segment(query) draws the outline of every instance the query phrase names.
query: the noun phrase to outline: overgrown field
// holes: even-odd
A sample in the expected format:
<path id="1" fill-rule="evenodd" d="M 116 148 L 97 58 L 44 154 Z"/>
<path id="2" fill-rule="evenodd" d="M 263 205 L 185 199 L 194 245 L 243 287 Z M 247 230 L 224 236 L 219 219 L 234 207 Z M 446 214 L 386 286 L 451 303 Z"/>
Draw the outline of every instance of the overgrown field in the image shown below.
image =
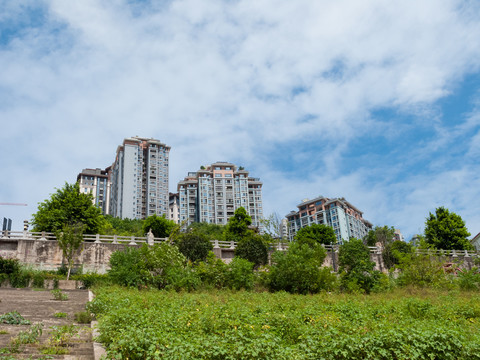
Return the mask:
<path id="1" fill-rule="evenodd" d="M 141 291 L 116 287 L 96 289 L 96 299 L 89 306 L 99 320 L 102 342 L 106 345 L 110 358 L 117 359 L 360 359 L 480 359 L 480 299 L 476 293 L 447 292 L 405 289 L 390 293 L 367 295 L 338 294 L 294 295 L 282 292 L 272 293 L 233 292 L 225 291 L 198 293 L 182 293 L 163 291 Z"/>

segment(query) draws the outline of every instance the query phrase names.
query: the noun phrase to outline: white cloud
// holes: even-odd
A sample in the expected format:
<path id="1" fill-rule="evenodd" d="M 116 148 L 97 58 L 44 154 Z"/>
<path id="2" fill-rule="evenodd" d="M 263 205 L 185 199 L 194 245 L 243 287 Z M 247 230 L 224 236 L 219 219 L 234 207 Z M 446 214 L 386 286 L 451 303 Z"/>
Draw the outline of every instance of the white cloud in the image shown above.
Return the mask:
<path id="1" fill-rule="evenodd" d="M 443 125 L 435 111 L 436 102 L 454 91 L 466 76 L 479 70 L 480 56 L 478 4 L 464 1 L 437 1 L 386 3 L 379 0 L 329 2 L 325 1 L 265 2 L 173 1 L 160 6 L 89 0 L 73 3 L 55 0 L 45 3 L 45 23 L 29 28 L 27 23 L 8 44 L 0 45 L 0 83 L 1 153 L 10 153 L 3 171 L 14 174 L 15 180 L 0 179 L 0 196 L 12 200 L 25 196 L 33 202 L 42 200 L 65 180 L 72 181 L 82 168 L 107 166 L 113 161 L 116 147 L 124 137 L 135 135 L 159 138 L 172 147 L 170 186 L 174 191 L 176 182 L 201 165 L 218 160 L 239 162 L 263 180 L 266 207 L 282 213 L 291 209 L 305 196 L 344 196 L 365 211 L 365 216 L 375 223 L 398 223 L 409 233 L 417 232 L 416 221 L 407 221 L 409 214 L 422 214 L 439 200 L 448 184 L 450 196 L 477 195 L 466 180 L 477 164 L 440 171 L 441 160 L 429 165 L 433 154 L 440 149 L 448 152 L 450 127 Z M 345 171 L 345 157 L 353 156 L 349 144 L 366 136 L 400 137 L 431 126 L 435 129 L 431 138 L 413 146 L 403 146 L 405 164 L 387 164 L 386 153 L 365 154 L 365 161 Z M 383 107 L 412 115 L 416 119 L 391 121 L 371 116 L 372 112 Z M 13 22 L 35 7 L 36 3 L 26 2 L 27 7 L 11 6 L 6 10 Z M 406 170 L 405 178 L 392 183 L 394 175 L 372 182 L 370 174 L 398 173 Z M 411 181 L 415 163 L 436 170 L 430 174 L 421 171 L 420 182 Z M 452 206 L 465 210 L 474 221 L 476 208 L 464 200 L 461 206 L 452 201 Z M 478 139 L 472 136 L 469 157 L 478 154 Z M 478 124 L 469 119 L 458 124 L 475 130 Z M 469 132 L 460 127 L 456 139 Z M 448 178 L 452 183 L 440 183 L 437 178 Z M 450 154 L 449 159 L 458 159 L 458 155 Z M 380 163 L 367 162 L 375 157 Z M 463 188 L 454 188 L 457 181 Z"/>

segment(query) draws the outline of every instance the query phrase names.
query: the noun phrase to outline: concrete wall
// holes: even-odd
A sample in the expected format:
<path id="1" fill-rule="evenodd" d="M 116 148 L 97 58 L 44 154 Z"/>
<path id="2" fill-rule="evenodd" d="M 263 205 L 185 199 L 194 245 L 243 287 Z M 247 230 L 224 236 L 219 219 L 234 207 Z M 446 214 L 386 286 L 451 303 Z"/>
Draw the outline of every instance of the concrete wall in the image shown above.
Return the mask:
<path id="1" fill-rule="evenodd" d="M 47 270 L 57 270 L 62 264 L 63 255 L 61 250 L 55 240 L 15 239 L 2 239 L 0 241 L 0 256 L 10 258 L 16 258 L 22 263 L 38 269 Z M 114 251 L 122 250 L 129 246 L 141 246 L 141 244 L 136 245 L 84 242 L 84 248 L 78 255 L 75 261 L 75 266 L 83 266 L 84 272 L 90 272 L 105 273 L 108 269 L 109 260 L 111 255 Z M 458 267 L 470 269 L 474 266 L 473 261 L 473 257 L 467 256 L 460 255 L 456 256 L 443 256 L 442 261 L 456 263 Z M 234 258 L 234 248 L 214 248 L 213 251 L 217 257 L 228 263 Z M 338 271 L 338 251 L 336 252 L 329 250 L 323 265 L 332 267 L 336 271 Z M 375 269 L 381 271 L 386 271 L 381 253 L 370 253 L 370 259 L 376 264 Z"/>

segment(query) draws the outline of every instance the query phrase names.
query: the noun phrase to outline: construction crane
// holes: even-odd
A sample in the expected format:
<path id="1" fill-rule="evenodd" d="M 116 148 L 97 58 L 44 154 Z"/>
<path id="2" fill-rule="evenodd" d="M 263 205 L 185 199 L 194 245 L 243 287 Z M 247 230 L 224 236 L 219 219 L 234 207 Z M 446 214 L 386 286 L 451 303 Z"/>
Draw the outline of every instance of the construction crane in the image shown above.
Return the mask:
<path id="1" fill-rule="evenodd" d="M 15 206 L 28 206 L 28 204 L 20 203 L 0 203 L 0 205 Z"/>

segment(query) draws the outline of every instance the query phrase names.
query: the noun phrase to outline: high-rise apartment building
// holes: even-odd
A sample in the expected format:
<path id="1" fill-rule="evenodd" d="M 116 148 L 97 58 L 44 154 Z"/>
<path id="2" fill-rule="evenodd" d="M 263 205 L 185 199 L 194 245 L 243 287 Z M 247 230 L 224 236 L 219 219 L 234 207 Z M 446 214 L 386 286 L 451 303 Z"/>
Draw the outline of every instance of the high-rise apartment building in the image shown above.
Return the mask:
<path id="1" fill-rule="evenodd" d="M 169 193 L 168 189 L 169 181 L 169 155 L 170 147 L 155 139 L 134 137 L 124 139 L 123 144 L 118 147 L 115 160 L 111 168 L 111 189 L 110 214 L 116 217 L 136 219 L 143 219 L 154 214 L 165 215 L 168 219 L 169 201 Z"/>
<path id="2" fill-rule="evenodd" d="M 297 206 L 299 210 L 290 212 L 286 217 L 288 222 L 288 226 L 289 240 L 292 241 L 297 231 L 304 227 L 314 224 L 323 224 L 333 228 L 337 238 L 337 242 L 341 244 L 353 237 L 361 240 L 368 232 L 372 228 L 372 224 L 363 218 L 363 213 L 343 198 L 337 198 L 331 199 L 321 196 L 310 200 L 305 200 Z"/>
<path id="3" fill-rule="evenodd" d="M 260 221 L 263 217 L 262 196 L 262 182 L 257 178 L 249 177 L 249 172 L 228 162 L 217 162 L 194 172 L 189 172 L 186 178 L 179 182 L 177 188 L 179 194 L 180 216 L 180 222 L 186 221 L 188 225 L 193 222 L 203 222 L 219 224 L 226 224 L 237 208 L 244 207 L 252 219 L 252 225 L 261 227 Z"/>
<path id="4" fill-rule="evenodd" d="M 89 193 L 93 195 L 93 203 L 102 210 L 102 214 L 109 214 L 110 187 L 111 183 L 109 177 L 109 168 L 104 170 L 98 168 L 94 169 L 83 169 L 81 173 L 77 177 L 77 182 L 79 183 L 80 193 Z"/>

